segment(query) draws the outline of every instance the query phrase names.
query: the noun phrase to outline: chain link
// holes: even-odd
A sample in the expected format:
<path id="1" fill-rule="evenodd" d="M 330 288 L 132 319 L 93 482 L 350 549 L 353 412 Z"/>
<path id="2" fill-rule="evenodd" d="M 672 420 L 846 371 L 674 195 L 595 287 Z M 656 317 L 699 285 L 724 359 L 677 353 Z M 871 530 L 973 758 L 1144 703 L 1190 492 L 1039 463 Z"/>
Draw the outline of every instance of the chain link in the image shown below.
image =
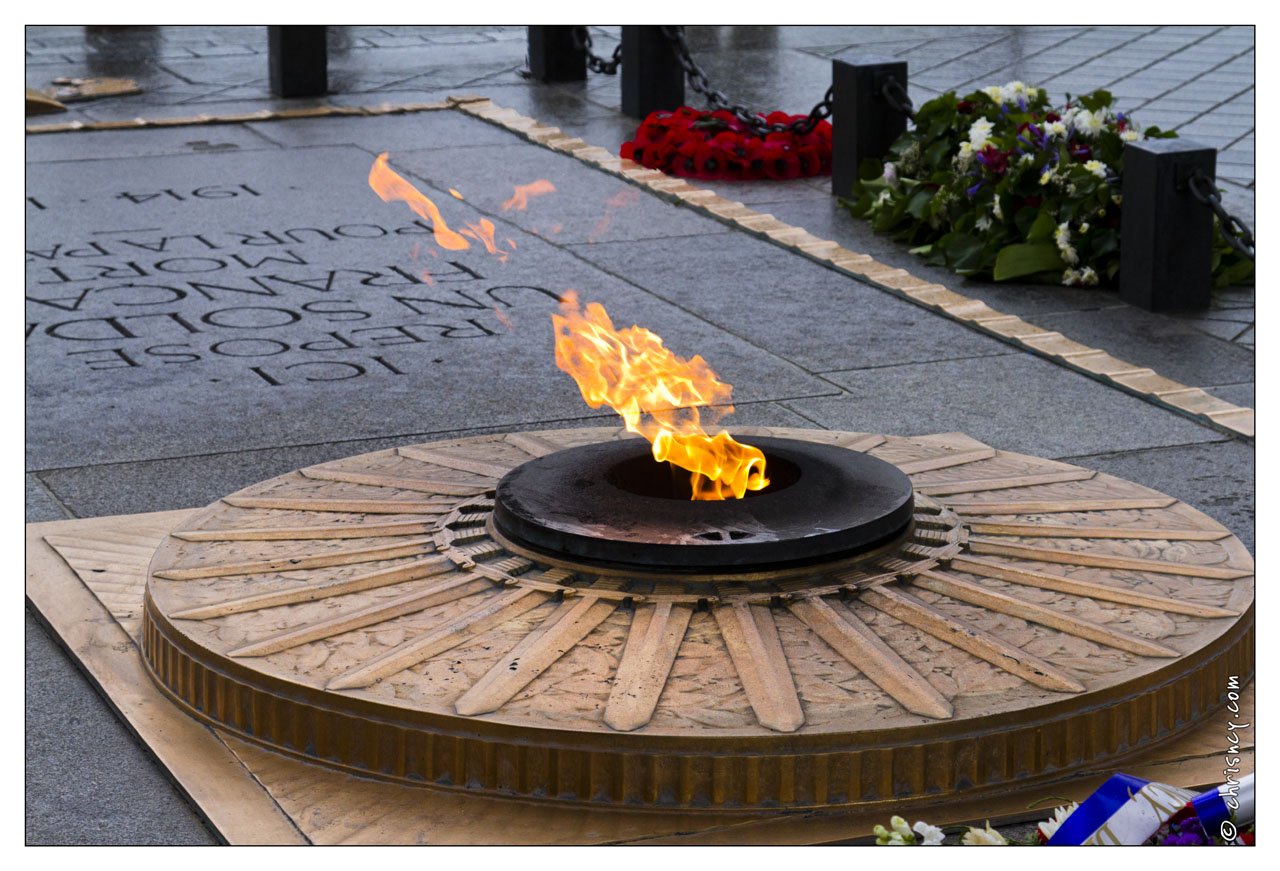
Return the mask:
<path id="1" fill-rule="evenodd" d="M 1211 178 L 1201 170 L 1195 169 L 1187 183 L 1193 196 L 1212 210 L 1219 220 L 1225 241 L 1250 260 L 1255 260 L 1255 241 L 1251 230 L 1241 220 L 1227 212 L 1222 204 L 1220 194 L 1214 186 Z"/>
<path id="2" fill-rule="evenodd" d="M 586 53 L 588 67 L 594 72 L 609 75 L 616 74 L 622 55 L 622 47 L 621 42 L 616 46 L 610 59 L 602 58 L 592 52 L 592 40 L 586 26 L 575 26 L 572 32 L 576 47 Z"/>
<path id="3" fill-rule="evenodd" d="M 684 35 L 684 28 L 679 26 L 662 26 L 662 33 L 670 41 L 692 89 L 704 97 L 712 111 L 728 111 L 755 135 L 763 139 L 772 132 L 788 132 L 798 135 L 805 135 L 811 132 L 819 122 L 831 116 L 834 94 L 834 87 L 828 89 L 822 102 L 816 105 L 806 117 L 790 122 L 767 122 L 761 114 L 752 111 L 746 106 L 732 103 L 722 91 L 712 88 L 706 74 L 693 59 Z"/>
<path id="4" fill-rule="evenodd" d="M 915 120 L 914 106 L 907 92 L 903 86 L 896 78 L 889 76 L 885 80 L 881 88 L 881 96 L 896 110 L 900 112 L 913 121 Z"/>

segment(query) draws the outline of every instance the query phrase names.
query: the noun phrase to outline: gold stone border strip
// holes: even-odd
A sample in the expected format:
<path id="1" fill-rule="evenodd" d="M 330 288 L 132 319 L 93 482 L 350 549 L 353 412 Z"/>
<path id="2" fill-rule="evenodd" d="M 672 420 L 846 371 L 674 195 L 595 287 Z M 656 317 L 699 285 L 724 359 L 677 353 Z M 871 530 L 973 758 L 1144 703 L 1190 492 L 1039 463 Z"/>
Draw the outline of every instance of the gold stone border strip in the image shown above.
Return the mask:
<path id="1" fill-rule="evenodd" d="M 480 97 L 452 97 L 447 100 L 423 103 L 394 104 L 389 102 L 365 106 L 324 105 L 312 107 L 284 109 L 264 109 L 252 112 L 215 115 L 205 114 L 148 119 L 140 117 L 110 121 L 85 122 L 80 120 L 50 124 L 27 124 L 26 134 L 36 134 L 99 130 L 110 130 L 241 123 L 308 118 L 402 114 L 453 109 L 466 101 L 484 99 Z"/>
<path id="2" fill-rule="evenodd" d="M 1254 409 L 1234 405 L 1195 387 L 1190 387 L 1061 335 L 992 309 L 985 303 L 843 247 L 708 190 L 637 164 L 508 108 L 501 107 L 482 95 L 451 95 L 441 102 L 317 107 L 154 119 L 137 118 L 114 121 L 26 125 L 27 134 L 253 122 L 325 117 L 371 116 L 456 109 L 504 128 L 536 144 L 571 155 L 668 200 L 682 204 L 720 222 L 752 234 L 900 298 L 948 317 L 980 332 L 1225 433 L 1252 442 L 1255 434 Z"/>
<path id="3" fill-rule="evenodd" d="M 461 111 L 505 128 L 533 142 L 570 155 L 650 191 L 667 200 L 677 202 L 728 225 L 757 236 L 898 297 L 941 314 L 995 338 L 1223 432 L 1252 442 L 1255 432 L 1255 412 L 1162 376 L 1149 368 L 1135 366 L 1100 350 L 995 310 L 982 301 L 958 294 L 941 284 L 930 282 L 839 245 L 710 191 L 612 154 L 606 148 L 596 147 L 484 98 L 450 97 Z"/>

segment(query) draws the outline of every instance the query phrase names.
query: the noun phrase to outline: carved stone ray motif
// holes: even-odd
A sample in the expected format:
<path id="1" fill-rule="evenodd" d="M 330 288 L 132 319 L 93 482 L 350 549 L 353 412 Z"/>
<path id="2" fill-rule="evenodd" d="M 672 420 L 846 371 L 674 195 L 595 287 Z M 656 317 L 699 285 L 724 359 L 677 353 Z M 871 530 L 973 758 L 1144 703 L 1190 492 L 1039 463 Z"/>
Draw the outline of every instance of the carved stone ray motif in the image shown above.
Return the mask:
<path id="1" fill-rule="evenodd" d="M 177 619 L 194 619 L 201 620 L 285 605 L 295 604 L 368 590 L 432 576 L 454 570 L 454 564 L 439 556 L 433 556 L 388 568 L 365 573 L 348 578 L 328 579 L 287 588 L 248 595 L 181 610 L 171 615 Z"/>
<path id="2" fill-rule="evenodd" d="M 451 510 L 452 503 L 438 500 L 424 501 L 394 500 L 297 498 L 247 497 L 228 496 L 223 498 L 223 502 L 234 507 L 243 508 L 274 509 L 292 511 L 370 514 L 445 514 Z"/>
<path id="3" fill-rule="evenodd" d="M 456 713 L 467 716 L 489 713 L 500 707 L 584 638 L 617 608 L 616 602 L 587 594 L 567 600 L 533 632 L 522 640 L 454 703 Z"/>
<path id="4" fill-rule="evenodd" d="M 937 719 L 946 719 L 952 716 L 953 708 L 946 698 L 883 641 L 856 615 L 841 606 L 839 613 L 822 598 L 814 597 L 794 601 L 787 604 L 790 610 L 838 653 L 909 711 Z"/>
<path id="5" fill-rule="evenodd" d="M 968 556 L 952 559 L 951 568 L 985 577 L 1127 605 L 1199 617 L 1214 618 L 1239 616 L 1237 611 L 1120 588 L 1100 583 L 1075 579 Z"/>
<path id="6" fill-rule="evenodd" d="M 439 495 L 476 495 L 483 491 L 484 487 L 465 482 L 409 477 L 401 477 L 384 474 L 367 474 L 326 467 L 311 467 L 299 471 L 303 476 L 316 480 L 323 480 L 421 492 Z"/>
<path id="7" fill-rule="evenodd" d="M 911 579 L 911 585 L 957 600 L 1052 627 L 1061 631 L 1105 645 L 1144 656 L 1159 657 L 1178 657 L 1180 652 L 1163 645 L 1124 633 L 1079 617 L 1067 615 L 1036 603 L 1022 601 L 1014 597 L 937 571 L 927 570 Z"/>
<path id="8" fill-rule="evenodd" d="M 1164 496 L 1147 498 L 1143 497 L 1108 499 L 1078 499 L 968 502 L 947 500 L 948 507 L 960 514 L 979 514 L 990 515 L 1052 513 L 1166 508 L 1177 503 L 1175 498 Z"/>
<path id="9" fill-rule="evenodd" d="M 566 445 L 558 444 L 544 437 L 530 433 L 509 433 L 505 438 L 506 442 L 515 446 L 523 451 L 531 457 L 540 457 L 562 449 Z"/>
<path id="10" fill-rule="evenodd" d="M 957 618 L 940 611 L 901 591 L 884 586 L 864 590 L 859 597 L 865 603 L 930 635 L 983 659 L 1001 669 L 1047 689 L 1065 692 L 1083 692 L 1085 688 L 1081 683 L 1048 663 L 1021 650 Z"/>
<path id="11" fill-rule="evenodd" d="M 790 570 L 710 577 L 681 572 L 635 575 L 509 549 L 490 534 L 495 478 L 513 464 L 569 446 L 630 437 L 611 427 L 486 436 L 378 452 L 290 473 L 229 496 L 188 518 L 152 557 L 140 633 L 147 666 L 175 699 L 219 727 L 304 758 L 406 783 L 536 798 L 699 808 L 820 808 L 954 793 L 1016 777 L 1046 780 L 1164 738 L 1209 716 L 1221 700 L 1188 685 L 1219 686 L 1218 670 L 1247 677 L 1252 668 L 1251 558 L 1236 539 L 1207 517 L 1167 496 L 1065 464 L 996 450 L 957 433 L 909 438 L 772 428 L 757 433 L 874 453 L 917 476 L 914 525 L 906 538 L 863 558 Z M 1141 629 L 1130 631 L 1074 616 L 1081 603 L 1047 601 L 1041 590 L 1122 606 Z M 947 691 L 927 680 L 960 650 L 989 662 Z M 1052 734 L 1044 732 L 1045 688 L 1060 696 Z M 111 564 L 101 552 L 101 595 L 110 595 Z M 1078 638 L 1102 645 L 1083 668 Z M 1082 550 L 1020 543 L 1017 538 L 1059 540 Z M 59 552 L 77 559 L 78 543 L 59 540 Z M 144 558 L 121 541 L 120 563 Z M 959 738 L 981 732 L 979 755 Z M 1065 751 L 1053 734 L 1078 736 Z"/>
<path id="12" fill-rule="evenodd" d="M 964 465 L 995 457 L 997 452 L 994 448 L 983 448 L 961 452 L 949 451 L 938 456 L 895 463 L 900 470 L 909 475 L 940 469 Z"/>
<path id="13" fill-rule="evenodd" d="M 741 603 L 716 606 L 713 612 L 731 657 L 756 716 L 762 726 L 780 732 L 793 732 L 803 725 L 804 719 L 796 689 L 782 648 L 774 618 L 768 608 Z"/>
<path id="14" fill-rule="evenodd" d="M 928 495 L 935 496 L 1013 489 L 1045 484 L 1093 479 L 1097 472 L 1081 469 L 1067 471 L 993 478 L 987 478 L 929 483 L 923 482 L 916 485 L 917 491 Z"/>
<path id="15" fill-rule="evenodd" d="M 331 680 L 326 687 L 332 690 L 349 689 L 367 686 L 454 647 L 490 628 L 519 616 L 547 601 L 551 595 L 535 589 L 517 588 L 487 598 L 466 611 L 450 624 L 419 637 L 407 640 L 384 654 Z M 549 576 L 562 577 L 567 574 L 557 568 L 541 574 L 544 580 Z"/>
<path id="16" fill-rule="evenodd" d="M 1025 545 L 1017 545 L 970 536 L 969 547 L 974 553 L 1020 557 L 1028 560 L 1116 569 L 1155 572 L 1194 577 L 1229 580 L 1251 576 L 1250 570 L 1178 563 L 1169 561 L 1117 556 L 1112 554 L 1071 551 Z"/>
<path id="17" fill-rule="evenodd" d="M 402 447 L 397 450 L 400 455 L 426 463 L 447 468 L 464 471 L 494 479 L 499 479 L 514 467 L 491 461 L 460 455 L 444 449 L 429 449 L 421 447 Z"/>
<path id="18" fill-rule="evenodd" d="M 649 722 L 668 677 L 693 613 L 691 606 L 664 602 L 636 607 L 623 653 L 604 715 L 604 723 L 619 731 L 633 731 Z"/>
<path id="19" fill-rule="evenodd" d="M 300 626 L 230 651 L 228 655 L 234 657 L 265 656 L 309 642 L 331 637 L 364 627 L 374 625 L 494 588 L 491 580 L 469 573 L 443 579 L 422 589 L 392 599 L 312 623 Z"/>
<path id="20" fill-rule="evenodd" d="M 189 541 L 301 540 L 324 539 L 344 539 L 389 536 L 421 535 L 435 531 L 436 523 L 432 521 L 395 521 L 385 522 L 333 524 L 322 526 L 265 527 L 241 529 L 223 529 L 179 531 L 172 533 L 174 537 Z"/>
<path id="21" fill-rule="evenodd" d="M 236 575 L 247 575 L 309 569 L 378 561 L 425 554 L 434 550 L 435 544 L 432 538 L 420 538 L 401 543 L 353 549 L 327 551 L 321 554 L 235 562 L 195 567 L 166 569 L 154 571 L 154 576 L 171 580 L 189 581 Z"/>
<path id="22" fill-rule="evenodd" d="M 970 532 L 975 534 L 1020 537 L 1103 538 L 1117 539 L 1214 541 L 1231 536 L 1227 530 L 1184 529 L 1153 529 L 1133 527 L 1076 526 L 1062 524 L 990 522 L 974 521 L 969 524 Z"/>

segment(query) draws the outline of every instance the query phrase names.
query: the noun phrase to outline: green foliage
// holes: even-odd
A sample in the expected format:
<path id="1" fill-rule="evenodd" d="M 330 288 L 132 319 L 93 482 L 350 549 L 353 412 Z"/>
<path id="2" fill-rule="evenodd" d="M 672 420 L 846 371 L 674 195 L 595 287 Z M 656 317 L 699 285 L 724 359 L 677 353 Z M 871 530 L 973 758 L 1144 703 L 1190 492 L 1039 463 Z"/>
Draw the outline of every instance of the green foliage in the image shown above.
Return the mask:
<path id="1" fill-rule="evenodd" d="M 1177 136 L 1156 127 L 1140 128 L 1132 118 L 1114 113 L 1112 95 L 1104 89 L 1072 98 L 1062 108 L 1052 109 L 1044 90 L 1013 82 L 1001 87 L 984 88 L 961 98 L 949 91 L 918 108 L 914 128 L 897 138 L 882 161 L 863 160 L 851 199 L 841 201 L 853 215 L 866 218 L 874 229 L 912 246 L 912 252 L 960 274 L 992 279 L 1085 285 L 1116 282 L 1120 267 L 1121 186 L 1124 147 L 1129 140 Z M 1253 263 L 1235 252 L 1222 238 L 1215 221 L 1213 272 L 1214 287 L 1253 283 Z"/>

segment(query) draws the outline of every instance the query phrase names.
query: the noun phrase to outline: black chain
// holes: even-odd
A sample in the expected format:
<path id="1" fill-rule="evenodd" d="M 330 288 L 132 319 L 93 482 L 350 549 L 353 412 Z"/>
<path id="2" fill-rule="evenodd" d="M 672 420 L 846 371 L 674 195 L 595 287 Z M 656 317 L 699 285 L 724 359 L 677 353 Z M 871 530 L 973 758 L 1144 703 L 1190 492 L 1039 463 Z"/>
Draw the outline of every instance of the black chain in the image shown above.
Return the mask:
<path id="1" fill-rule="evenodd" d="M 594 72 L 609 75 L 616 74 L 622 55 L 622 46 L 620 42 L 616 47 L 610 59 L 606 59 L 594 54 L 591 50 L 592 46 L 592 40 L 585 26 L 576 26 L 572 32 L 576 47 L 586 53 L 588 67 Z"/>
<path id="2" fill-rule="evenodd" d="M 1255 243 L 1251 229 L 1239 219 L 1226 211 L 1222 204 L 1220 194 L 1214 186 L 1211 178 L 1201 170 L 1195 169 L 1187 183 L 1193 196 L 1200 202 L 1208 206 L 1216 215 L 1222 228 L 1224 239 L 1235 249 L 1250 260 L 1255 260 Z"/>
<path id="3" fill-rule="evenodd" d="M 914 106 L 908 94 L 903 86 L 896 78 L 889 76 L 885 80 L 881 88 L 881 96 L 896 110 L 900 112 L 913 121 L 915 120 Z"/>
<path id="4" fill-rule="evenodd" d="M 723 92 L 712 88 L 706 74 L 693 59 L 684 35 L 684 28 L 677 26 L 662 26 L 663 35 L 670 41 L 692 89 L 704 97 L 712 111 L 726 110 L 755 135 L 763 138 L 773 132 L 790 132 L 797 135 L 805 135 L 811 132 L 819 122 L 831 116 L 834 95 L 833 87 L 828 89 L 822 102 L 816 105 L 807 116 L 788 123 L 769 123 L 759 114 L 742 105 L 732 103 Z"/>

